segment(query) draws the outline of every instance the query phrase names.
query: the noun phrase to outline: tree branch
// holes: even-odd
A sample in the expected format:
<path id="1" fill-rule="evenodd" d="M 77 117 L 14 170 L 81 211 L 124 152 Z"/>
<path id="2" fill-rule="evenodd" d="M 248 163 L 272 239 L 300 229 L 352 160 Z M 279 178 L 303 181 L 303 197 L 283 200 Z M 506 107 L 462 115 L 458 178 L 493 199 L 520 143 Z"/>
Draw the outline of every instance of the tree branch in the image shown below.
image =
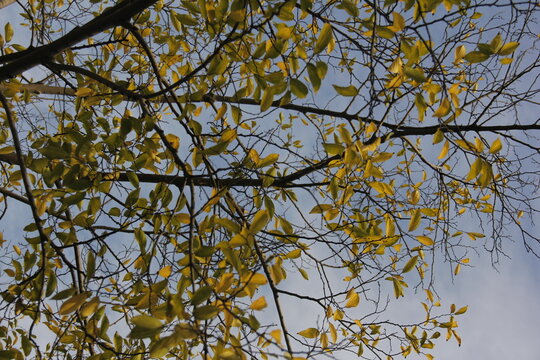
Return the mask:
<path id="1" fill-rule="evenodd" d="M 75 28 L 65 35 L 46 45 L 22 51 L 22 56 L 17 57 L 17 54 L 11 54 L 10 58 L 15 58 L 0 68 L 0 82 L 16 76 L 40 64 L 44 64 L 52 61 L 54 56 L 62 52 L 72 46 L 99 33 L 118 25 L 128 20 L 132 17 L 140 13 L 158 1 L 158 0 L 125 0 L 106 10 L 100 15 L 82 26 Z M 0 62 L 4 62 L 5 59 L 0 58 Z"/>

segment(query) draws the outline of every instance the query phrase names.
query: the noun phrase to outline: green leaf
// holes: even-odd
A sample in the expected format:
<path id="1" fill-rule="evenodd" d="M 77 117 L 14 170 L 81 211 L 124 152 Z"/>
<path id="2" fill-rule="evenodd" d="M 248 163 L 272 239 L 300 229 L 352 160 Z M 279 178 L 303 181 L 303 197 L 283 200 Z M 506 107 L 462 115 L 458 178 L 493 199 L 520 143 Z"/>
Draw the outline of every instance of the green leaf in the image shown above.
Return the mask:
<path id="1" fill-rule="evenodd" d="M 343 153 L 344 149 L 343 145 L 335 143 L 323 143 L 323 146 L 326 152 L 331 156 Z"/>
<path id="2" fill-rule="evenodd" d="M 274 96 L 274 89 L 271 87 L 269 87 L 264 90 L 260 105 L 260 111 L 263 112 L 269 109 L 273 102 Z"/>
<path id="3" fill-rule="evenodd" d="M 480 51 L 473 51 L 464 56 L 464 58 L 465 60 L 471 63 L 479 63 L 489 59 L 490 56 Z"/>
<path id="4" fill-rule="evenodd" d="M 308 94 L 308 89 L 306 85 L 300 81 L 296 79 L 291 79 L 290 82 L 290 86 L 291 92 L 295 95 L 300 98 L 305 98 Z"/>
<path id="5" fill-rule="evenodd" d="M 484 54 L 489 56 L 494 54 L 494 51 L 490 44 L 485 44 L 481 43 L 477 45 L 479 51 Z"/>
<path id="6" fill-rule="evenodd" d="M 317 69 L 313 64 L 309 63 L 308 62 L 307 67 L 308 76 L 313 88 L 316 92 L 320 89 L 321 83 L 321 79 L 317 73 Z"/>
<path id="7" fill-rule="evenodd" d="M 215 317 L 220 312 L 219 308 L 216 307 L 212 305 L 206 305 L 199 307 L 195 308 L 193 312 L 193 316 L 198 320 L 209 320 Z"/>
<path id="8" fill-rule="evenodd" d="M 195 306 L 199 305 L 208 299 L 212 294 L 212 288 L 208 286 L 203 286 L 198 289 L 195 292 L 192 296 L 191 301 L 190 299 L 191 304 Z"/>
<path id="9" fill-rule="evenodd" d="M 195 26 L 199 24 L 199 21 L 186 14 L 176 14 L 176 17 L 180 23 L 181 22 L 183 25 L 190 26 Z"/>
<path id="10" fill-rule="evenodd" d="M 410 78 L 415 81 L 419 83 L 422 83 L 426 81 L 426 76 L 425 78 L 424 72 L 422 68 L 413 68 L 406 66 L 404 68 L 404 73 Z"/>
<path id="11" fill-rule="evenodd" d="M 325 49 L 332 39 L 333 38 L 332 29 L 331 25 L 329 23 L 325 23 L 320 33 L 314 49 L 314 53 L 317 54 L 321 52 Z"/>

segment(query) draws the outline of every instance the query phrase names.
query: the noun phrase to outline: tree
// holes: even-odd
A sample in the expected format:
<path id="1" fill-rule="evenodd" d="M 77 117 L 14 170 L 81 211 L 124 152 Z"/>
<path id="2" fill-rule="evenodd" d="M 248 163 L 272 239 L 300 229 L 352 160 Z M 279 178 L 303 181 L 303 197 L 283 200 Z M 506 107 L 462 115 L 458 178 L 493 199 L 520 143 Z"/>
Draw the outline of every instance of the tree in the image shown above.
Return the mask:
<path id="1" fill-rule="evenodd" d="M 401 358 L 414 353 L 429 355 L 441 332 L 460 343 L 456 319 L 467 310 L 466 306 L 442 305 L 435 292 L 435 266 L 443 260 L 452 264 L 456 276 L 481 237 L 494 260 L 517 228 L 527 249 L 537 251 L 538 240 L 529 223 L 537 215 L 538 165 L 538 79 L 540 62 L 535 24 L 536 2 L 467 0 L 301 1 L 222 0 L 218 1 L 125 0 L 117 3 L 101 1 L 32 1 L 25 2 L 1 1 L 0 5 L 21 15 L 5 25 L 0 58 L 0 153 L 3 217 L 11 211 L 7 204 L 20 203 L 31 212 L 20 231 L 2 239 L 2 317 L 0 358 L 130 359 L 157 358 L 199 359 L 344 358 L 348 352 L 369 359 Z M 386 317 L 388 305 L 423 292 L 425 316 L 401 322 Z M 290 319 L 300 309 L 307 312 L 302 325 Z"/>

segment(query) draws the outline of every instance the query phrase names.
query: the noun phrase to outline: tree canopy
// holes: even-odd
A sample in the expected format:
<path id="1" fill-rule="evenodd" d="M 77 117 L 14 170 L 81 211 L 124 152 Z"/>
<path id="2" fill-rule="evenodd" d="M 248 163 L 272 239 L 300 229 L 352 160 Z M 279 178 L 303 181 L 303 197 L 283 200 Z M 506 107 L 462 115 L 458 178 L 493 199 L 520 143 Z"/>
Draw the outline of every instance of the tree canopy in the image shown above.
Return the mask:
<path id="1" fill-rule="evenodd" d="M 528 250 L 538 252 L 539 237 L 530 224 L 537 215 L 539 145 L 538 84 L 540 58 L 536 2 L 467 0 L 297 0 L 146 0 L 102 1 L 30 0 L 26 2 L 0 1 L 0 8 L 20 16 L 7 19 L 0 40 L 0 201 L 2 218 L 15 219 L 11 212 L 23 209 L 9 234 L 2 222 L 0 293 L 0 359 L 279 359 L 290 360 L 357 357 L 369 359 L 433 358 L 430 352 L 437 342 L 452 339 L 460 343 L 457 320 L 468 308 L 463 304 L 446 304 L 436 293 L 438 263 L 450 264 L 456 276 L 474 251 L 488 251 L 496 262 L 505 242 L 518 236 Z M 424 314 L 397 318 L 388 310 L 404 301 L 412 298 Z"/>

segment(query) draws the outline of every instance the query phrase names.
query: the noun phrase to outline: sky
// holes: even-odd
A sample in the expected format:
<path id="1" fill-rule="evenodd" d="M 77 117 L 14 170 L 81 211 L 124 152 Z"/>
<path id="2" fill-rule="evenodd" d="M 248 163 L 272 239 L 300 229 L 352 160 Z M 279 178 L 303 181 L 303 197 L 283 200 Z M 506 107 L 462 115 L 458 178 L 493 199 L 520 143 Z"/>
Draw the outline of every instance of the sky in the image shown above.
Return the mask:
<path id="1" fill-rule="evenodd" d="M 454 303 L 459 307 L 468 305 L 467 313 L 459 317 L 459 333 L 462 339 L 461 347 L 452 339 L 448 343 L 440 339 L 431 353 L 436 359 L 445 360 L 461 359 L 466 360 L 488 359 L 493 360 L 506 360 L 510 359 L 531 360 L 540 360 L 540 260 L 527 251 L 516 233 L 516 242 L 505 242 L 503 246 L 509 257 L 500 259 L 499 263 L 493 266 L 488 253 L 481 251 L 479 257 L 471 257 L 471 267 L 461 269 L 461 273 L 452 280 L 451 269 L 439 267 L 437 290 L 446 305 Z M 22 238 L 21 229 L 23 225 L 21 213 L 29 213 L 29 209 L 16 205 L 10 200 L 10 209 L 0 221 L 0 229 L 6 239 Z M 306 320 L 305 309 L 298 309 L 293 302 L 287 302 L 287 310 L 294 321 L 294 326 L 300 328 L 305 326 L 301 323 Z M 0 11 L 0 30 L 6 20 L 16 16 L 16 4 Z M 409 302 L 403 311 L 409 311 L 420 304 Z M 539 228 L 532 230 L 537 233 Z M 401 311 L 399 308 L 391 311 Z M 416 359 L 412 354 L 410 358 Z M 463 224 L 469 226 L 475 224 Z"/>

